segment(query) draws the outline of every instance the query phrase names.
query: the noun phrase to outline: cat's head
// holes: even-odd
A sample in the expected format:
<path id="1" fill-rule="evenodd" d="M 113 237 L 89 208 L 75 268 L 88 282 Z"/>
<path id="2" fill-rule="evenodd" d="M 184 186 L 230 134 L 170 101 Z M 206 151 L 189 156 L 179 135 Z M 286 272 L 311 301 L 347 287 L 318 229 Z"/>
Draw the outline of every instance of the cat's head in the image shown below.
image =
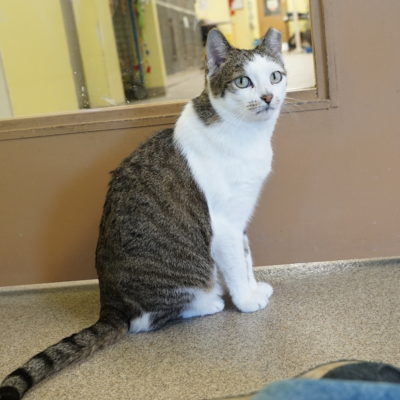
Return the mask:
<path id="1" fill-rule="evenodd" d="M 260 44 L 254 50 L 243 50 L 232 47 L 219 30 L 214 29 L 208 34 L 206 49 L 207 54 L 206 73 L 206 82 L 211 102 L 218 114 L 228 117 L 232 116 L 245 121 L 262 121 L 277 117 L 285 98 L 287 81 L 281 50 L 281 33 L 274 29 L 269 29 Z"/>

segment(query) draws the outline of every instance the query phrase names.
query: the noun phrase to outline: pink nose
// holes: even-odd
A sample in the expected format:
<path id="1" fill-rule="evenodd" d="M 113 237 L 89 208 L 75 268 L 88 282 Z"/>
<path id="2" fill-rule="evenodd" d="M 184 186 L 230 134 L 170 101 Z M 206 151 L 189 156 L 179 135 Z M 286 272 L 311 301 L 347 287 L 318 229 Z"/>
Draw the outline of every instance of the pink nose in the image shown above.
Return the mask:
<path id="1" fill-rule="evenodd" d="M 261 96 L 261 98 L 265 103 L 270 104 L 273 98 L 273 95 L 272 94 L 268 94 L 268 95 Z"/>

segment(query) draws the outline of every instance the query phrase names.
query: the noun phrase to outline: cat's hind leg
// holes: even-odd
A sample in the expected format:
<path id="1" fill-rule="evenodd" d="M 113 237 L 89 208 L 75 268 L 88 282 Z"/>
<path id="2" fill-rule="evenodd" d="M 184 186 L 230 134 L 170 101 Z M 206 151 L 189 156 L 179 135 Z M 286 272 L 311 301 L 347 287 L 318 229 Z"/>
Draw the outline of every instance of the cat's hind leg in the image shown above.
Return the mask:
<path id="1" fill-rule="evenodd" d="M 153 329 L 152 326 L 153 315 L 149 312 L 145 312 L 138 317 L 130 321 L 130 325 L 129 332 L 132 333 L 136 333 L 149 331 Z"/>
<path id="2" fill-rule="evenodd" d="M 222 292 L 218 286 L 209 291 L 198 289 L 188 289 L 192 298 L 193 299 L 183 307 L 169 310 L 150 312 L 145 312 L 138 317 L 131 320 L 130 325 L 129 332 L 132 333 L 147 332 L 161 328 L 170 321 L 180 318 L 187 318 L 203 316 L 213 314 L 222 311 L 225 305 L 223 299 L 221 298 Z"/>
<path id="3" fill-rule="evenodd" d="M 165 326 L 169 322 L 178 319 L 180 316 L 182 308 L 178 308 L 176 309 L 169 309 L 152 312 L 144 312 L 141 316 L 131 320 L 129 332 L 134 333 L 147 332 L 159 329 Z"/>
<path id="4" fill-rule="evenodd" d="M 180 316 L 183 318 L 188 318 L 209 315 L 214 314 L 223 310 L 225 305 L 222 297 L 222 290 L 219 284 L 215 284 L 215 286 L 209 291 L 198 289 L 189 289 L 193 295 L 193 300 L 187 305 L 183 311 Z"/>

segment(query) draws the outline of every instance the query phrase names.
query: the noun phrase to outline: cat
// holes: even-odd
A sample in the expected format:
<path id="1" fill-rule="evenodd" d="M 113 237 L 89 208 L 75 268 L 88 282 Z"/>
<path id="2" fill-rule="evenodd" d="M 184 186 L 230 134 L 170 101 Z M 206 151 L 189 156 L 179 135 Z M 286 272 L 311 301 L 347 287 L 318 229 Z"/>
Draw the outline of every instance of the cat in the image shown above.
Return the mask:
<path id="1" fill-rule="evenodd" d="M 20 400 L 27 390 L 45 378 L 73 363 L 86 358 L 95 351 L 113 343 L 130 332 L 141 332 L 162 328 L 169 320 L 214 314 L 224 309 L 223 292 L 228 291 L 234 305 L 242 312 L 253 312 L 265 308 L 273 289 L 268 283 L 255 281 L 246 229 L 254 209 L 263 183 L 271 170 L 272 157 L 271 138 L 286 94 L 286 73 L 281 52 L 281 33 L 271 28 L 256 49 L 243 50 L 232 47 L 217 29 L 209 33 L 206 46 L 206 82 L 204 91 L 186 105 L 174 128 L 161 131 L 149 139 L 128 157 L 113 171 L 104 206 L 96 252 L 96 264 L 100 293 L 100 316 L 95 324 L 62 340 L 36 355 L 5 378 L 0 387 L 0 400 Z"/>

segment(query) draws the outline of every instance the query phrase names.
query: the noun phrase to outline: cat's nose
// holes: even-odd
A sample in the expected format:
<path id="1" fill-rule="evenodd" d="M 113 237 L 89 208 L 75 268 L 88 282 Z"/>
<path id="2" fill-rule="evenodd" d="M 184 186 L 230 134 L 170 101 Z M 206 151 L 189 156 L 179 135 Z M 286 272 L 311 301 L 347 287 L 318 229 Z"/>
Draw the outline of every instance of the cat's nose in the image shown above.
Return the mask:
<path id="1" fill-rule="evenodd" d="M 272 94 L 269 94 L 261 96 L 261 99 L 266 103 L 269 105 L 271 102 L 273 98 L 273 95 Z"/>

